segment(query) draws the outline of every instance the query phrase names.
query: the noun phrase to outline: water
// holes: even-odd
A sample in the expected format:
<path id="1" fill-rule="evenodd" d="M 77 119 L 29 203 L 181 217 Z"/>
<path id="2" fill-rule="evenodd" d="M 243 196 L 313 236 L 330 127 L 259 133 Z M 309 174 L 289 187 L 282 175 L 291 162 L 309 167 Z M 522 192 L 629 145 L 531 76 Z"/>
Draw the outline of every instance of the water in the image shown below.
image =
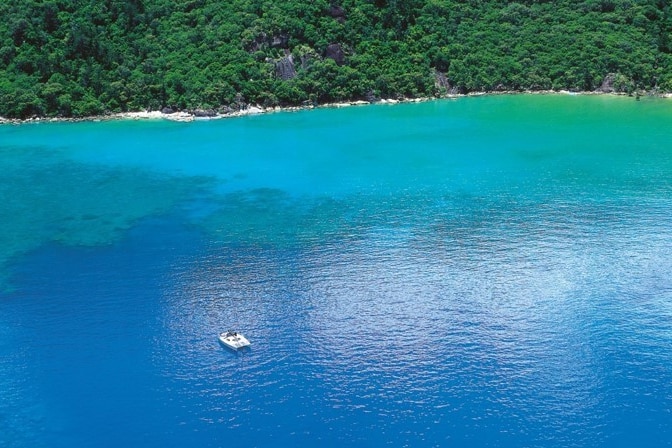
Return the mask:
<path id="1" fill-rule="evenodd" d="M 66 123 L 0 126 L 0 447 L 227 446 L 512 446 L 672 446 L 672 137 L 670 104 L 663 100 L 569 96 L 502 96 L 414 104 L 309 111 L 197 123 L 145 122 Z M 217 343 L 216 334 L 232 326 L 253 341 L 251 350 L 234 354 Z"/>

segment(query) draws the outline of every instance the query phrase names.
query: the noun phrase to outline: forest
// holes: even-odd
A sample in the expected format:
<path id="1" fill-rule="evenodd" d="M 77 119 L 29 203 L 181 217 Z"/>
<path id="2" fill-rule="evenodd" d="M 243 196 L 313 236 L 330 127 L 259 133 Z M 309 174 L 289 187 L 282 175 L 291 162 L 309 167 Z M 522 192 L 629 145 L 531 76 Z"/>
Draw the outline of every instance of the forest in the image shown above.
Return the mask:
<path id="1" fill-rule="evenodd" d="M 340 101 L 443 96 L 450 93 L 543 90 L 595 91 L 608 79 L 609 90 L 626 93 L 672 91 L 671 18 L 667 0 L 281 0 L 5 0 L 0 3 L 0 116 L 11 118 L 44 117 L 82 117 L 135 110 L 190 109 L 236 110 L 253 103 L 264 107 L 321 104 Z"/>

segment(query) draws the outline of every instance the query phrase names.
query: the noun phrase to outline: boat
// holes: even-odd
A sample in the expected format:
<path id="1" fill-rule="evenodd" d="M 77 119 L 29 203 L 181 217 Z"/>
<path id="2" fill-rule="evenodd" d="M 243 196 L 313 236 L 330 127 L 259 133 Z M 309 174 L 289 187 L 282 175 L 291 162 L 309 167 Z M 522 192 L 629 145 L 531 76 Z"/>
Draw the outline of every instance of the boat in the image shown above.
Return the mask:
<path id="1" fill-rule="evenodd" d="M 230 348 L 234 350 L 249 346 L 250 344 L 249 340 L 245 338 L 242 334 L 230 330 L 225 332 L 220 333 L 218 337 L 221 343 Z"/>

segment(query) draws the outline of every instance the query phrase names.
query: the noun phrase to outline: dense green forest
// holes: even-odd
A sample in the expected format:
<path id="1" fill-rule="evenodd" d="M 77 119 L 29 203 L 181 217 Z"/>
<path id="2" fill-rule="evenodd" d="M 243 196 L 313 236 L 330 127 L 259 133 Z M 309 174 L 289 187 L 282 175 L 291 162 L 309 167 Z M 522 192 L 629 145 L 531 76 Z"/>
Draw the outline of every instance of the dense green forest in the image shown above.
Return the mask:
<path id="1" fill-rule="evenodd" d="M 120 111 L 169 108 L 235 109 L 251 103 L 266 106 L 312 104 L 346 100 L 429 96 L 476 91 L 570 89 L 588 91 L 600 88 L 607 74 L 615 91 L 631 92 L 637 89 L 672 91 L 671 18 L 667 0 L 381 0 L 2 0 L 0 8 L 0 116 L 24 118 L 31 116 L 85 116 Z"/>

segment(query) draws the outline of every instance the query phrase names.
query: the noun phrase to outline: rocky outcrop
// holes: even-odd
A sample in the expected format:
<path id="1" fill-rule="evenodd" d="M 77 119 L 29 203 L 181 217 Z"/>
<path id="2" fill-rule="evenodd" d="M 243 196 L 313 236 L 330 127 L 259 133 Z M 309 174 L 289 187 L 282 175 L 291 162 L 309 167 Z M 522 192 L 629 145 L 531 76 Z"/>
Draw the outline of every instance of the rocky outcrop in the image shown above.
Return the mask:
<path id="1" fill-rule="evenodd" d="M 213 117 L 217 115 L 217 111 L 210 109 L 196 109 L 192 111 L 191 110 L 191 115 L 198 118 Z"/>
<path id="2" fill-rule="evenodd" d="M 289 37 L 287 34 L 278 34 L 280 35 L 275 35 L 271 38 L 270 42 L 270 46 L 274 48 L 281 48 L 288 49 Z"/>
<path id="3" fill-rule="evenodd" d="M 288 80 L 294 78 L 296 75 L 296 71 L 294 62 L 292 54 L 286 50 L 285 53 L 285 57 L 275 61 L 275 76 L 283 80 Z"/>
<path id="4" fill-rule="evenodd" d="M 615 92 L 614 83 L 616 79 L 616 75 L 612 73 L 608 73 L 605 77 L 601 85 L 598 89 L 595 90 L 598 92 L 607 93 L 611 93 Z"/>
<path id="5" fill-rule="evenodd" d="M 447 77 L 445 73 L 438 70 L 434 72 L 434 76 L 435 86 L 437 90 L 447 92 L 451 90 L 451 86 Z"/>
<path id="6" fill-rule="evenodd" d="M 336 43 L 332 43 L 326 48 L 325 55 L 326 58 L 329 58 L 335 61 L 337 65 L 344 65 L 345 61 L 345 53 L 342 48 L 340 44 Z"/>
<path id="7" fill-rule="evenodd" d="M 239 92 L 238 92 L 235 97 L 233 102 L 227 106 L 233 111 L 239 111 L 246 108 L 247 107 L 247 103 L 245 97 Z"/>
<path id="8" fill-rule="evenodd" d="M 289 35 L 283 33 L 270 36 L 264 32 L 259 32 L 252 38 L 243 39 L 243 45 L 246 50 L 251 53 L 258 51 L 262 51 L 270 47 L 273 48 L 281 48 L 285 49 L 288 48 L 290 37 Z"/>
<path id="9" fill-rule="evenodd" d="M 329 13 L 332 18 L 336 19 L 339 23 L 345 23 L 346 17 L 345 10 L 340 6 L 331 4 L 333 5 L 330 6 Z"/>
<path id="10" fill-rule="evenodd" d="M 456 95 L 466 93 L 465 91 L 456 86 L 451 86 L 450 82 L 445 73 L 437 70 L 434 73 L 435 87 L 439 94 L 440 95 Z"/>
<path id="11" fill-rule="evenodd" d="M 268 36 L 263 32 L 256 35 L 253 39 L 243 40 L 243 45 L 246 51 L 251 53 L 262 50 L 266 46 L 268 42 Z"/>
<path id="12" fill-rule="evenodd" d="M 626 93 L 630 95 L 637 91 L 636 84 L 631 78 L 619 73 L 608 73 L 605 77 L 601 85 L 595 91 L 599 93 Z M 656 91 L 655 87 L 653 91 Z"/>
<path id="13" fill-rule="evenodd" d="M 370 103 L 374 103 L 382 101 L 381 100 L 381 98 L 377 96 L 373 90 L 369 90 L 365 95 L 365 98 L 366 102 Z"/>

